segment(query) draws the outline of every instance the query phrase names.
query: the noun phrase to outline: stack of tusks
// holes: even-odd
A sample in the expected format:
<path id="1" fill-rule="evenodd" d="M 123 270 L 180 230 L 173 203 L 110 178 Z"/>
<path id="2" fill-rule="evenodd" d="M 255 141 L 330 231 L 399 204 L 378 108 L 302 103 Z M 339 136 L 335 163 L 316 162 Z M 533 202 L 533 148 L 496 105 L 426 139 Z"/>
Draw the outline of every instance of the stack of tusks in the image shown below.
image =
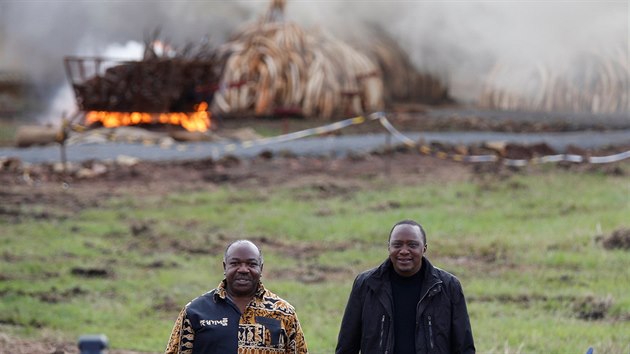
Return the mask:
<path id="1" fill-rule="evenodd" d="M 526 66 L 516 67 L 505 62 L 498 62 L 485 80 L 479 103 L 484 108 L 507 110 L 552 111 L 604 114 L 626 113 L 630 111 L 630 62 L 626 44 L 622 43 L 607 49 L 592 49 L 571 60 L 563 61 L 561 65 L 539 61 L 528 70 Z"/>
<path id="2" fill-rule="evenodd" d="M 297 111 L 306 116 L 328 119 L 337 114 L 347 114 L 356 115 L 383 109 L 383 80 L 378 65 L 367 56 L 328 34 L 305 32 L 298 24 L 282 21 L 285 0 L 273 0 L 265 17 L 243 29 L 220 48 L 220 55 L 226 60 L 219 89 L 215 94 L 214 104 L 224 113 L 252 112 L 256 115 L 271 115 L 280 110 L 288 109 Z"/>

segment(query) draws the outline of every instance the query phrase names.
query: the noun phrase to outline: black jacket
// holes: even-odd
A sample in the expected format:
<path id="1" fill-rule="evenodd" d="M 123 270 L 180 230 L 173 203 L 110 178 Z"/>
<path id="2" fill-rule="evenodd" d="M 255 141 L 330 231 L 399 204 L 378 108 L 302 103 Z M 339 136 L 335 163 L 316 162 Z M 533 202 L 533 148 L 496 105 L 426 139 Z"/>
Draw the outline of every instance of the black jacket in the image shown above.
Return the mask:
<path id="1" fill-rule="evenodd" d="M 416 336 L 415 341 L 416 353 L 475 353 L 475 348 L 468 313 L 462 288 L 458 278 L 445 271 L 434 267 L 427 259 L 423 257 L 424 276 L 422 284 L 421 299 L 416 308 Z M 359 274 L 354 282 L 341 325 L 335 354 L 367 354 L 376 353 L 393 354 L 394 343 L 393 322 L 393 301 L 389 273 L 393 263 L 388 259 L 378 267 Z"/>

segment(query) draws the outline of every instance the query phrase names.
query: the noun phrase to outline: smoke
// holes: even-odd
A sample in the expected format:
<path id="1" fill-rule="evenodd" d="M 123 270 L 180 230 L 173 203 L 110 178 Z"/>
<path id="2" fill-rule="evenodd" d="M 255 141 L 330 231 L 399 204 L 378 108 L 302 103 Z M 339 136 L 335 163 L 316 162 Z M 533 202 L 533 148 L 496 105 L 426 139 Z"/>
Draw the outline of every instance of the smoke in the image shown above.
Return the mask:
<path id="1" fill-rule="evenodd" d="M 419 1 L 348 1 L 320 10 L 322 18 L 344 18 L 335 25 L 337 34 L 360 30 L 360 22 L 376 22 L 389 32 L 407 50 L 418 69 L 438 75 L 448 82 L 456 99 L 466 102 L 473 102 L 478 99 L 482 86 L 495 66 L 499 64 L 510 74 L 500 78 L 509 90 L 518 91 L 523 82 L 519 77 L 535 74 L 542 67 L 552 72 L 565 72 L 567 76 L 586 69 L 578 63 L 594 54 L 603 62 L 610 60 L 628 64 L 630 47 L 630 10 L 628 1 L 565 1 L 559 0 L 539 1 Z M 307 2 L 312 8 L 300 12 L 320 15 L 316 9 L 317 2 Z M 625 87 L 629 88 L 626 70 Z"/>
<path id="2" fill-rule="evenodd" d="M 478 98 L 484 81 L 498 62 L 514 71 L 516 78 L 526 76 L 542 64 L 551 68 L 565 68 L 568 64 L 577 62 L 586 53 L 628 62 L 629 24 L 630 14 L 627 1 L 466 1 L 403 1 L 311 0 L 295 1 L 287 0 L 286 17 L 308 28 L 323 28 L 341 38 L 349 38 L 361 33 L 364 23 L 377 23 L 407 49 L 417 69 L 440 75 L 447 81 L 455 98 L 463 102 L 473 102 Z M 148 34 L 159 28 L 163 38 L 176 45 L 199 41 L 206 37 L 215 43 L 224 42 L 236 29 L 264 12 L 270 1 L 197 1 L 173 0 L 169 1 L 41 0 L 22 1 L 4 0 L 0 5 L 0 70 L 17 69 L 29 75 L 45 97 L 52 99 L 60 88 L 69 89 L 63 66 L 63 57 L 69 55 L 102 56 L 114 46 L 123 47 L 129 42 L 142 43 Z M 502 81 L 519 86 L 519 81 L 508 78 Z"/>
<path id="3" fill-rule="evenodd" d="M 65 56 L 101 56 L 110 55 L 122 59 L 134 59 L 134 57 L 120 57 L 127 55 L 121 49 L 131 43 L 142 43 L 158 29 L 162 35 L 161 39 L 180 45 L 195 43 L 207 38 L 216 43 L 222 42 L 240 24 L 254 16 L 251 9 L 228 2 L 170 1 L 91 1 L 87 0 L 21 1 L 3 0 L 0 4 L 0 70 L 19 71 L 29 76 L 37 90 L 37 96 L 47 101 L 48 111 L 39 113 L 37 118 L 42 121 L 58 120 L 62 113 L 70 114 L 75 109 L 74 102 L 66 76 L 63 61 Z"/>

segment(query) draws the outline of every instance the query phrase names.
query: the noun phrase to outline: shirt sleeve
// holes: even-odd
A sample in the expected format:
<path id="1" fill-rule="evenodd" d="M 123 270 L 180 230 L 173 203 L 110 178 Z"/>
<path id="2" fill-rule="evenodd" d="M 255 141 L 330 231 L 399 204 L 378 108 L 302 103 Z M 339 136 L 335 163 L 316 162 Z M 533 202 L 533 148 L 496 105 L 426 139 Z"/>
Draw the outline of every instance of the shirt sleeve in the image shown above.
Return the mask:
<path id="1" fill-rule="evenodd" d="M 286 348 L 286 354 L 307 354 L 308 351 L 305 339 L 300 323 L 298 319 L 297 314 L 294 313 L 292 318 L 291 331 L 292 332 L 289 336 L 289 344 Z"/>
<path id="2" fill-rule="evenodd" d="M 170 338 L 166 347 L 165 354 L 192 354 L 193 350 L 194 336 L 194 332 L 190 323 L 190 321 L 187 317 L 185 307 L 180 313 L 173 327 Z"/>

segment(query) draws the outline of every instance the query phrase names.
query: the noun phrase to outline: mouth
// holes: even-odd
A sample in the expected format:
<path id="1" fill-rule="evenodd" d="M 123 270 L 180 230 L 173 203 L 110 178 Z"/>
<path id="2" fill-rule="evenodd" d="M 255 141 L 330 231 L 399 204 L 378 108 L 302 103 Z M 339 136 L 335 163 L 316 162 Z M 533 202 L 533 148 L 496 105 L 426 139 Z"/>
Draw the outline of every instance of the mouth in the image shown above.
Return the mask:
<path id="1" fill-rule="evenodd" d="M 250 284 L 252 281 L 251 279 L 243 278 L 238 278 L 240 279 L 235 279 L 235 284 L 242 285 Z"/>
<path id="2" fill-rule="evenodd" d="M 397 262 L 402 265 L 407 265 L 412 263 L 412 259 L 408 258 L 399 258 L 398 257 Z"/>

